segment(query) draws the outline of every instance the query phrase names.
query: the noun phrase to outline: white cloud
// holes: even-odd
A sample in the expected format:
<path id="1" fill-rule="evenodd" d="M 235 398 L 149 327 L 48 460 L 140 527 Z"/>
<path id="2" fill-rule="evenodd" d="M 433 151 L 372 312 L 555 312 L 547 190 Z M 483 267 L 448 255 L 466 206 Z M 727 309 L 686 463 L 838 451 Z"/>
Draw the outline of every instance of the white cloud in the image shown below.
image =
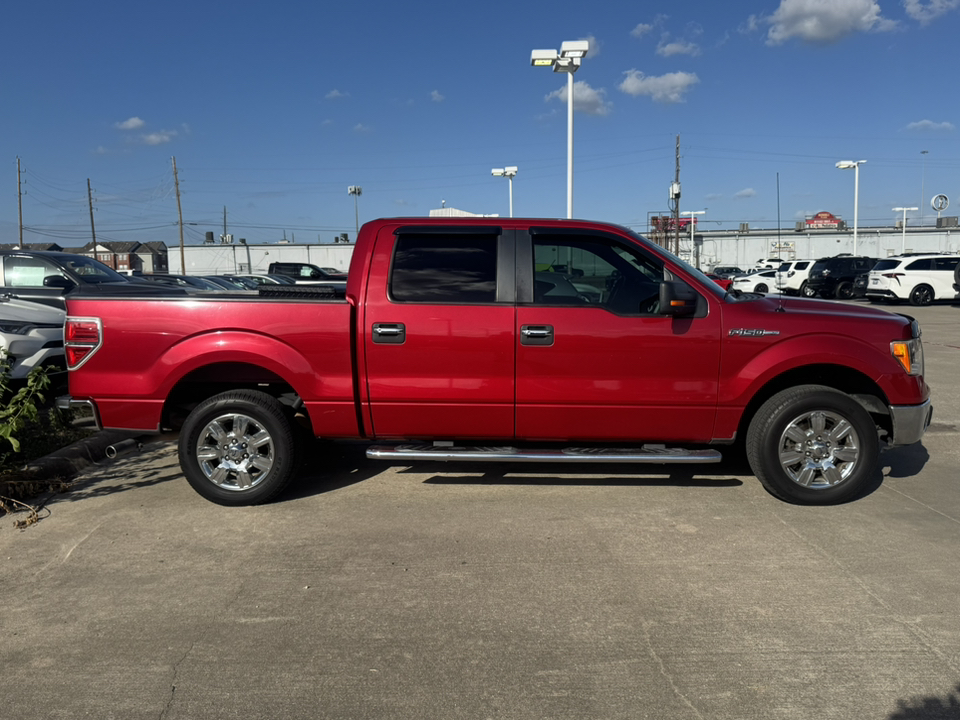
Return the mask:
<path id="1" fill-rule="evenodd" d="M 653 29 L 653 25 L 650 24 L 640 23 L 631 30 L 630 35 L 637 38 L 640 38 L 650 33 Z"/>
<path id="2" fill-rule="evenodd" d="M 896 22 L 882 17 L 879 4 L 873 0 L 781 0 L 781 4 L 771 17 L 765 20 L 771 25 L 767 38 L 767 45 L 779 45 L 794 37 L 804 42 L 820 45 L 831 44 L 855 32 L 876 32 L 893 30 L 898 26 Z"/>
<path id="3" fill-rule="evenodd" d="M 920 0 L 903 0 L 902 4 L 910 17 L 924 25 L 960 6 L 960 0 L 930 0 L 925 3 Z"/>
<path id="4" fill-rule="evenodd" d="M 740 199 L 747 198 L 751 198 L 756 196 L 756 191 L 752 188 L 746 188 L 741 190 L 734 194 L 734 198 Z"/>
<path id="5" fill-rule="evenodd" d="M 359 123 L 353 127 L 353 131 L 359 133 L 368 133 L 372 131 L 372 127 Z"/>
<path id="6" fill-rule="evenodd" d="M 340 91 L 336 89 L 333 89 L 325 95 L 325 99 L 330 100 L 334 100 L 349 97 L 349 93 L 345 93 Z"/>
<path id="7" fill-rule="evenodd" d="M 144 144 L 154 146 L 164 144 L 171 141 L 178 133 L 174 130 L 162 130 L 157 132 L 146 134 L 141 136 L 141 139 Z"/>
<path id="8" fill-rule="evenodd" d="M 437 103 L 445 101 L 445 96 L 438 91 L 434 90 L 430 93 L 432 101 Z"/>
<path id="9" fill-rule="evenodd" d="M 601 43 L 594 35 L 590 35 L 579 39 L 588 41 L 589 45 L 588 54 L 587 52 L 586 58 L 593 58 L 600 54 Z"/>
<path id="10" fill-rule="evenodd" d="M 952 132 L 956 127 L 950 122 L 942 122 L 938 123 L 928 120 L 909 123 L 906 127 L 908 131 L 931 132 Z"/>
<path id="11" fill-rule="evenodd" d="M 131 130 L 138 129 L 144 126 L 145 122 L 140 118 L 134 116 L 124 121 L 115 123 L 115 127 L 122 130 Z"/>
<path id="12" fill-rule="evenodd" d="M 683 41 L 668 42 L 664 37 L 656 49 L 656 53 L 663 57 L 670 57 L 674 55 L 683 54 L 692 56 L 696 56 L 700 54 L 700 49 L 698 45 L 694 43 Z"/>
<path id="13" fill-rule="evenodd" d="M 606 94 L 606 89 L 594 89 L 584 81 L 575 81 L 574 86 L 574 109 L 588 114 L 604 116 L 612 113 L 612 103 L 607 102 L 605 98 Z M 567 102 L 567 86 L 565 83 L 560 89 L 550 93 L 545 98 L 546 102 L 556 98 L 565 103 Z"/>
<path id="14" fill-rule="evenodd" d="M 635 96 L 650 96 L 654 101 L 666 103 L 678 103 L 684 101 L 684 94 L 700 81 L 696 74 L 681 72 L 669 73 L 658 77 L 646 76 L 635 68 L 624 72 L 625 78 L 618 88 L 623 92 Z"/>

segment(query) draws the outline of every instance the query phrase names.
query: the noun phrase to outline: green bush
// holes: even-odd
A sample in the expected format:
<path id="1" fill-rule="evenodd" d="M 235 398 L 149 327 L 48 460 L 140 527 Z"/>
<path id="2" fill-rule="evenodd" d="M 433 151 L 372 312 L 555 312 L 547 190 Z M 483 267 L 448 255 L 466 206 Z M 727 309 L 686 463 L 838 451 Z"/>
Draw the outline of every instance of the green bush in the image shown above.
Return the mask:
<path id="1" fill-rule="evenodd" d="M 45 401 L 44 393 L 49 387 L 51 383 L 47 367 L 37 367 L 30 371 L 25 383 L 14 392 L 10 376 L 10 365 L 4 350 L 0 355 L 0 397 L 5 399 L 4 405 L 0 411 L 0 438 L 4 439 L 11 445 L 13 452 L 18 453 L 22 447 L 19 438 L 22 431 L 32 425 L 40 425 L 40 407 Z"/>

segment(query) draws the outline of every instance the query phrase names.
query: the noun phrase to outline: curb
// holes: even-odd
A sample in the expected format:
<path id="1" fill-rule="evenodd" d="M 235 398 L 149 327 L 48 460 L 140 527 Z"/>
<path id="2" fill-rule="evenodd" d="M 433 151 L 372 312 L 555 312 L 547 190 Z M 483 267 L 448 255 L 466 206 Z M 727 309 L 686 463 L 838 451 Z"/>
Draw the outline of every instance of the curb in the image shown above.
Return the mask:
<path id="1" fill-rule="evenodd" d="M 25 465 L 24 469 L 29 472 L 36 472 L 45 476 L 60 476 L 66 478 L 71 478 L 90 466 L 106 459 L 106 449 L 122 441 L 138 437 L 143 434 L 117 430 L 105 430 L 83 439 Z"/>

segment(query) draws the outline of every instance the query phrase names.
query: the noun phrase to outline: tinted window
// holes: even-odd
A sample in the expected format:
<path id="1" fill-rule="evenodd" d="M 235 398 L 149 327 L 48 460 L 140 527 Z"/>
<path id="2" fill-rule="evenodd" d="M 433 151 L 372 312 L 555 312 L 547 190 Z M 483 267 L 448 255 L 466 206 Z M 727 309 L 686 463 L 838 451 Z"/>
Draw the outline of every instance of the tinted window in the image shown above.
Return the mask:
<path id="1" fill-rule="evenodd" d="M 809 261 L 801 261 L 796 263 L 795 268 L 797 270 L 801 270 L 805 269 L 810 265 Z"/>
<path id="2" fill-rule="evenodd" d="M 942 271 L 953 271 L 960 262 L 960 258 L 956 257 L 939 257 L 935 259 L 935 269 Z"/>
<path id="3" fill-rule="evenodd" d="M 496 298 L 497 236 L 473 235 L 402 235 L 397 238 L 390 281 L 390 297 L 398 301 L 444 303 L 494 303 Z"/>
<path id="4" fill-rule="evenodd" d="M 930 258 L 925 258 L 912 261 L 906 266 L 905 270 L 931 270 L 933 265 L 933 260 Z"/>
<path id="5" fill-rule="evenodd" d="M 896 268 L 901 264 L 901 260 L 897 259 L 885 259 L 877 262 L 873 269 L 875 271 L 881 271 L 890 270 Z"/>

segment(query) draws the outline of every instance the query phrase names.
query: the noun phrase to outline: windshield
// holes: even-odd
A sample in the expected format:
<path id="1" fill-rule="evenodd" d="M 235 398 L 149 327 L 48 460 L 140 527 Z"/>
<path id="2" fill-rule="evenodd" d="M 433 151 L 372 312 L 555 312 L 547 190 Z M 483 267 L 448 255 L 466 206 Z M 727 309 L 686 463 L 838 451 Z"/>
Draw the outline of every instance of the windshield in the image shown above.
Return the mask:
<path id="1" fill-rule="evenodd" d="M 718 284 L 704 274 L 704 272 L 694 267 L 671 252 L 662 246 L 656 245 L 658 252 L 684 271 L 690 274 L 700 280 L 703 286 L 718 297 L 722 298 L 726 295 L 726 291 Z M 631 235 L 642 247 L 655 244 L 630 230 Z"/>
<path id="2" fill-rule="evenodd" d="M 63 266 L 81 278 L 84 283 L 96 284 L 110 282 L 129 282 L 128 278 L 116 272 L 104 264 L 92 258 L 78 255 L 67 258 L 57 258 L 62 262 Z"/>

